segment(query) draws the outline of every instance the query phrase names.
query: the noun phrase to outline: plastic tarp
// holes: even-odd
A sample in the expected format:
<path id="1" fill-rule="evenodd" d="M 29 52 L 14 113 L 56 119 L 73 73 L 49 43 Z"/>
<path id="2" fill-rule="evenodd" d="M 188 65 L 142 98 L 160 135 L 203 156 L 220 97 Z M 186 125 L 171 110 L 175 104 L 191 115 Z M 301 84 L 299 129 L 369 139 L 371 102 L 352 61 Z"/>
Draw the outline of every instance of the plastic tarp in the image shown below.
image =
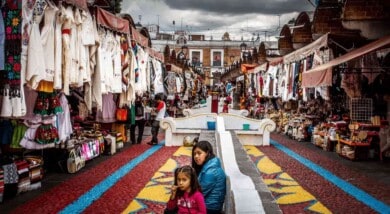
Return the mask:
<path id="1" fill-rule="evenodd" d="M 97 8 L 97 23 L 114 31 L 123 33 L 127 34 L 131 34 L 130 33 L 129 23 L 128 20 L 121 18 L 103 9 L 99 8 Z"/>
<path id="2" fill-rule="evenodd" d="M 302 80 L 302 87 L 309 87 L 328 86 L 332 86 L 332 70 L 334 66 L 341 64 L 376 50 L 386 46 L 390 44 L 390 35 L 384 37 L 366 45 L 359 48 L 355 49 L 350 52 L 332 60 L 327 63 L 318 66 L 314 68 L 303 73 Z"/>

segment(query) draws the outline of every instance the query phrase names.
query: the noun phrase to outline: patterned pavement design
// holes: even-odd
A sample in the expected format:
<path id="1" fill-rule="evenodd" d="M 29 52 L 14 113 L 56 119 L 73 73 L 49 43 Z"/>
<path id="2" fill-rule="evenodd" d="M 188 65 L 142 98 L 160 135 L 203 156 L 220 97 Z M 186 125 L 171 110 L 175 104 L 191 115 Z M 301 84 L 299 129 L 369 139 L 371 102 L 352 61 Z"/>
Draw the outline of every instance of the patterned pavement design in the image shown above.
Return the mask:
<path id="1" fill-rule="evenodd" d="M 331 213 L 331 211 L 327 208 L 311 194 L 298 184 L 290 175 L 283 171 L 281 167 L 276 164 L 271 160 L 255 146 L 245 146 L 246 151 L 249 156 L 261 173 L 263 180 L 270 190 L 283 212 L 287 212 L 289 210 L 289 206 L 293 205 L 302 207 L 304 210 L 311 211 L 317 213 Z"/>
<path id="2" fill-rule="evenodd" d="M 284 212 L 290 211 L 294 205 L 294 209 L 309 211 L 317 213 L 331 213 L 331 211 L 327 208 L 312 195 L 302 187 L 291 177 L 286 173 L 282 171 L 281 167 L 274 163 L 257 148 L 253 146 L 246 146 L 247 152 L 258 168 L 263 175 L 263 179 L 277 200 L 277 202 Z M 172 158 L 168 159 L 166 163 L 159 169 L 136 197 L 122 213 L 160 213 L 164 207 L 169 198 L 170 188 L 173 182 L 173 172 L 176 167 L 190 164 L 191 147 L 179 147 L 177 151 L 174 153 Z"/>
<path id="3" fill-rule="evenodd" d="M 177 167 L 190 164 L 192 147 L 179 147 L 177 151 L 173 154 L 172 158 L 169 158 L 165 164 L 157 171 L 143 189 L 122 213 L 148 213 L 152 211 L 158 213 L 162 213 L 162 211 L 165 207 L 165 205 L 169 198 L 170 192 L 170 188 L 173 183 L 173 172 Z M 148 208 L 148 204 L 150 205 Z"/>
<path id="4" fill-rule="evenodd" d="M 192 147 L 166 147 L 161 143 L 156 146 L 151 146 L 142 144 L 133 146 L 105 161 L 85 171 L 78 174 L 61 184 L 31 200 L 27 201 L 16 208 L 12 213 L 60 213 L 162 213 L 170 194 L 170 187 L 173 182 L 173 170 L 179 166 L 190 165 Z M 266 184 L 284 213 L 375 213 L 389 213 L 390 208 L 385 203 L 389 200 L 387 186 L 376 186 L 358 174 L 340 165 L 335 161 L 314 150 L 311 150 L 299 143 L 295 143 L 281 136 L 273 135 L 272 146 L 266 147 L 245 146 L 247 153 L 262 175 L 262 179 Z M 334 183 L 335 177 L 337 181 L 355 192 L 347 192 L 339 185 Z M 360 200 L 356 193 L 363 193 L 367 200 Z M 352 176 L 357 179 L 347 180 Z M 384 203 L 376 199 L 383 199 Z M 158 137 L 163 140 L 163 135 Z"/>

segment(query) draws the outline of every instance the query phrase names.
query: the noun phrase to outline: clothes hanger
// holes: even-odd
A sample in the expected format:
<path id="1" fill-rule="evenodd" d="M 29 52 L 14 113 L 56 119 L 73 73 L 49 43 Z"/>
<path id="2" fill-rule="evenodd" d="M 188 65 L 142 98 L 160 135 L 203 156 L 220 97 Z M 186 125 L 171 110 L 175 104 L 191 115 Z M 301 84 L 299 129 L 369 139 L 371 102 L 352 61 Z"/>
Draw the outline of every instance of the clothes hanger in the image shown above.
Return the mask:
<path id="1" fill-rule="evenodd" d="M 46 0 L 46 2 L 50 7 L 51 8 L 57 8 L 57 7 L 52 0 Z"/>

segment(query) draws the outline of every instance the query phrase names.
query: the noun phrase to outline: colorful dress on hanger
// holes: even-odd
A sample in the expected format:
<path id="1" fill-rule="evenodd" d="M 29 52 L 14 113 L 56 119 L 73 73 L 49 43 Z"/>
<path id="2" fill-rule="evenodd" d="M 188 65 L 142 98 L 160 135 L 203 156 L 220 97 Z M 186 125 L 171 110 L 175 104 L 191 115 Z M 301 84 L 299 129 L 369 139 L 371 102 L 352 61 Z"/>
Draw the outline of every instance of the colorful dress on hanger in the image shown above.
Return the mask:
<path id="1" fill-rule="evenodd" d="M 21 40 L 22 36 L 21 24 L 22 0 L 7 0 L 1 8 L 4 24 L 5 32 L 4 55 L 5 59 L 4 66 L 4 70 L 0 71 L 0 95 L 3 98 L 0 116 L 7 117 L 13 116 L 18 117 L 23 116 L 26 112 L 26 108 L 24 100 L 24 94 L 22 86 L 21 65 Z"/>
<path id="2" fill-rule="evenodd" d="M 43 120 L 41 125 L 38 128 L 35 134 L 35 141 L 40 144 L 46 144 L 57 143 L 59 140 L 58 130 L 57 129 L 53 124 L 55 120 L 54 117 L 48 117 Z"/>

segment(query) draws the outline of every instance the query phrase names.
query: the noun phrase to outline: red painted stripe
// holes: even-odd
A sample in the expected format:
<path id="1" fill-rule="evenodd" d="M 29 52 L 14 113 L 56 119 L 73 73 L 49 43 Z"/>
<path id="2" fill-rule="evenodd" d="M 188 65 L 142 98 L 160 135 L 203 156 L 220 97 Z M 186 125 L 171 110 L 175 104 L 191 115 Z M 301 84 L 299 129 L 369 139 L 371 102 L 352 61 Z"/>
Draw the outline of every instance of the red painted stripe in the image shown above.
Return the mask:
<path id="1" fill-rule="evenodd" d="M 87 214 L 89 213 L 94 214 L 97 210 L 101 213 L 120 213 L 127 208 L 127 207 L 131 202 L 145 186 L 150 180 L 160 167 L 164 165 L 166 162 L 173 154 L 179 147 L 163 147 L 153 155 L 148 158 L 136 167 L 105 193 L 102 196 L 83 212 Z"/>
<path id="2" fill-rule="evenodd" d="M 65 207 L 112 173 L 128 162 L 144 152 L 151 147 L 148 145 L 139 145 L 135 146 L 127 147 L 124 150 L 116 154 L 107 160 L 92 168 L 86 171 L 82 171 L 80 172 L 70 179 L 46 192 L 40 195 L 35 199 L 30 201 L 14 210 L 14 213 L 24 213 L 27 211 L 30 213 L 56 213 Z"/>
<path id="3" fill-rule="evenodd" d="M 287 156 L 282 152 L 272 147 L 260 147 L 260 150 L 273 161 L 280 166 L 282 166 L 283 170 L 291 176 L 304 188 L 313 195 L 330 210 L 337 213 L 370 213 L 374 212 L 372 209 L 366 206 L 332 184 L 324 179 L 320 176 L 302 165 L 294 159 Z M 319 151 L 313 150 L 318 148 L 310 148 L 284 136 L 274 134 L 271 138 L 302 156 L 321 166 L 343 179 L 364 190 L 372 196 L 389 203 L 390 197 L 389 187 L 385 185 L 381 185 L 361 174 L 342 164 L 340 160 L 328 156 L 325 151 L 317 150 Z M 281 206 L 282 210 L 287 213 L 293 212 L 289 206 Z"/>

